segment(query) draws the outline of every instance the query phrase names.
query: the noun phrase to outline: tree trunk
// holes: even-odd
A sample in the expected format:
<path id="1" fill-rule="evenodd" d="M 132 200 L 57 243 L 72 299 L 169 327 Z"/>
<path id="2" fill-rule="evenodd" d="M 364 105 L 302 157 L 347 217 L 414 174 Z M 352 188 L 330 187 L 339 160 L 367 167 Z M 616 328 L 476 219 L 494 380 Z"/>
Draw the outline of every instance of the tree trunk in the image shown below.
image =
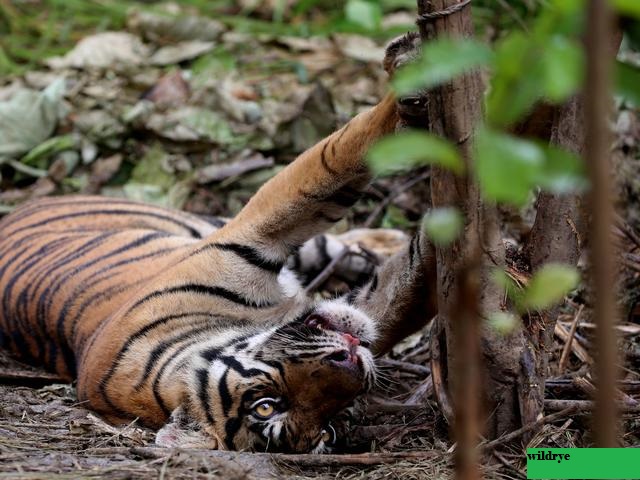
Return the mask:
<path id="1" fill-rule="evenodd" d="M 446 247 L 436 247 L 438 309 L 433 342 L 437 365 L 433 368 L 434 386 L 438 400 L 450 421 L 460 416 L 462 405 L 468 405 L 469 399 L 460 395 L 466 390 L 458 384 L 470 381 L 470 372 L 476 372 L 482 380 L 485 412 L 489 414 L 484 435 L 491 440 L 538 419 L 544 408 L 544 382 L 547 375 L 548 354 L 558 313 L 558 309 L 532 315 L 513 332 L 505 336 L 487 328 L 484 322 L 480 327 L 480 352 L 483 366 L 478 371 L 473 365 L 473 347 L 468 337 L 475 328 L 469 328 L 468 318 L 473 309 L 469 304 L 477 293 L 479 304 L 475 310 L 482 317 L 507 308 L 503 301 L 504 293 L 487 277 L 491 267 L 504 267 L 504 247 L 501 240 L 495 205 L 483 201 L 475 184 L 467 177 L 460 177 L 435 167 L 430 178 L 433 207 L 456 206 L 465 214 L 466 222 L 464 234 L 460 240 Z M 538 197 L 536 218 L 525 249 L 533 271 L 549 261 L 573 265 L 577 264 L 586 230 L 583 199 L 576 195 L 558 196 L 542 192 Z M 427 93 L 428 116 L 424 125 L 433 132 L 458 144 L 468 166 L 472 162 L 471 142 L 474 128 L 480 116 L 483 91 L 479 72 L 470 72 Z M 539 108 L 534 112 L 543 111 L 544 117 L 536 131 L 549 135 L 552 143 L 578 154 L 583 153 L 585 142 L 583 97 L 575 97 L 562 106 Z M 456 9 L 459 0 L 418 0 L 419 14 L 440 12 L 425 22 L 419 22 L 423 42 L 442 36 L 465 37 L 474 35 L 470 8 Z M 611 43 L 616 52 L 620 39 L 618 35 Z M 478 292 L 469 289 L 475 277 Z M 461 281 L 460 275 L 470 277 L 472 281 Z M 455 394 L 452 399 L 447 398 L 447 389 Z M 463 422 L 469 421 L 468 414 L 463 414 Z M 536 432 L 530 431 L 524 441 Z M 549 119 L 553 119 L 549 132 Z"/>
<path id="2" fill-rule="evenodd" d="M 455 326 L 458 306 L 466 300 L 457 277 L 461 273 L 477 277 L 481 316 L 504 310 L 503 291 L 489 279 L 490 269 L 504 266 L 504 246 L 501 239 L 496 206 L 483 201 L 478 188 L 469 176 L 462 177 L 435 167 L 431 177 L 432 207 L 456 206 L 464 213 L 466 220 L 464 235 L 449 246 L 436 248 L 439 322 L 444 322 L 446 353 L 446 373 L 451 392 L 461 391 L 457 384 L 461 379 L 457 373 L 458 357 L 467 358 L 470 352 L 454 347 L 466 343 L 459 336 L 465 332 Z M 483 321 L 479 327 L 483 367 L 479 373 L 484 388 L 485 410 L 491 412 L 484 434 L 489 438 L 495 438 L 521 426 L 518 401 L 523 359 L 529 357 L 523 329 L 519 328 L 506 336 L 489 329 Z M 473 131 L 480 117 L 483 88 L 479 71 L 474 71 L 461 76 L 428 92 L 428 122 L 431 131 L 458 144 L 468 166 L 472 163 L 472 143 Z M 437 36 L 468 37 L 473 35 L 471 11 L 469 7 L 420 26 L 424 43 Z M 455 0 L 419 1 L 419 14 L 444 10 L 459 2 Z M 453 405 L 462 403 L 454 398 Z"/>

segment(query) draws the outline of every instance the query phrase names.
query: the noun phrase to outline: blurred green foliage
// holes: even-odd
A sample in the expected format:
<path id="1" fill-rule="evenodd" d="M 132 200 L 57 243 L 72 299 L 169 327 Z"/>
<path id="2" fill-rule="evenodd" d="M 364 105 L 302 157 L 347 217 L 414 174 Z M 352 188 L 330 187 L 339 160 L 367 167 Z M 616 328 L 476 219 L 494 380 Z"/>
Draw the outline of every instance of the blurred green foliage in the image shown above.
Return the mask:
<path id="1" fill-rule="evenodd" d="M 457 173 L 462 173 L 464 166 L 463 162 L 455 146 L 448 141 L 437 136 L 428 134 L 418 131 L 406 131 L 395 135 L 386 137 L 371 148 L 368 153 L 367 162 L 375 175 L 390 175 L 428 164 L 439 165 L 452 170 Z"/>

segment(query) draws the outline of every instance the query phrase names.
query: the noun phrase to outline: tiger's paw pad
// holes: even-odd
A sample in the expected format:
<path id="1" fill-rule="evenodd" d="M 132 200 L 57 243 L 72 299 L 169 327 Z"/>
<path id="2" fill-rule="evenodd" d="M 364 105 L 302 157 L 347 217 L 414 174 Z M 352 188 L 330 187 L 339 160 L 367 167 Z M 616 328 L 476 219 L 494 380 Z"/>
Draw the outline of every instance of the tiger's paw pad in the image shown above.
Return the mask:
<path id="1" fill-rule="evenodd" d="M 406 64 L 411 63 L 419 57 L 421 50 L 421 40 L 420 35 L 416 32 L 409 32 L 390 41 L 386 47 L 383 62 L 383 67 L 387 73 L 391 76 L 402 66 Z"/>
<path id="2" fill-rule="evenodd" d="M 402 66 L 415 61 L 420 56 L 421 50 L 421 39 L 418 33 L 414 32 L 410 32 L 391 41 L 386 48 L 383 66 L 390 76 L 393 77 L 394 73 Z M 421 120 L 426 118 L 428 104 L 425 92 L 418 91 L 398 98 L 397 103 L 398 113 L 402 120 L 399 128 L 410 126 L 423 126 L 425 122 Z"/>
<path id="3" fill-rule="evenodd" d="M 158 446 L 168 448 L 187 448 L 210 449 L 217 449 L 219 445 L 216 439 L 199 429 L 196 423 L 190 421 L 184 407 L 179 407 L 174 410 L 166 424 L 156 433 L 155 444 Z"/>

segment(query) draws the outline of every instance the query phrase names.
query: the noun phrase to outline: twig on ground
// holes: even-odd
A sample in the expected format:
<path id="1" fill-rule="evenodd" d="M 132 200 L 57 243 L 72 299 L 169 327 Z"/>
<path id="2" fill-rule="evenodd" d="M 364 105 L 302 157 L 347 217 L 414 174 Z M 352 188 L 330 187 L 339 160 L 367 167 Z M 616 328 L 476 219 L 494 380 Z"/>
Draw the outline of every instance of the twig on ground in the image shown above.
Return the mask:
<path id="1" fill-rule="evenodd" d="M 569 355 L 572 345 L 574 336 L 576 332 L 577 326 L 584 308 L 584 305 L 580 305 L 580 306 L 571 324 L 571 327 L 568 334 L 568 337 L 565 343 L 558 366 L 558 371 L 561 375 L 565 370 Z"/>
<path id="2" fill-rule="evenodd" d="M 502 456 L 499 452 L 492 452 L 494 457 L 500 461 L 500 462 L 507 470 L 521 479 L 525 479 L 527 478 L 526 474 L 519 470 L 513 466 L 514 462 L 510 461 Z"/>
<path id="3" fill-rule="evenodd" d="M 618 324 L 614 326 L 615 330 L 620 333 L 631 336 L 632 335 L 636 335 L 640 334 L 640 325 L 633 324 L 629 323 L 623 324 Z M 596 324 L 588 322 L 583 322 L 579 324 L 581 329 L 596 330 Z"/>
<path id="4" fill-rule="evenodd" d="M 640 237 L 635 231 L 623 218 L 616 214 L 615 217 L 615 224 L 618 229 L 630 240 L 635 244 L 636 248 L 640 248 Z"/>
<path id="5" fill-rule="evenodd" d="M 18 370 L 19 369 L 11 370 L 0 369 L 0 384 L 20 386 L 25 386 L 35 388 L 40 388 L 44 386 L 56 383 L 68 383 L 68 381 L 55 374 L 42 371 Z"/>
<path id="6" fill-rule="evenodd" d="M 339 254 L 331 260 L 331 261 L 308 285 L 305 289 L 305 292 L 308 294 L 318 289 L 332 274 L 336 268 L 339 263 L 347 256 L 350 251 L 349 247 L 345 246 Z"/>
<path id="7" fill-rule="evenodd" d="M 382 366 L 386 366 L 391 367 L 397 370 L 400 370 L 424 377 L 431 373 L 431 369 L 428 367 L 408 362 L 401 361 L 387 358 L 382 358 L 377 362 Z"/>
<path id="8" fill-rule="evenodd" d="M 586 350 L 580 345 L 576 342 L 571 342 L 571 349 L 578 359 L 585 363 L 589 364 L 593 364 L 593 359 Z M 569 336 L 569 331 L 562 324 L 558 322 L 554 328 L 554 334 L 567 343 Z"/>
<path id="9" fill-rule="evenodd" d="M 430 174 L 430 171 L 426 171 L 414 178 L 413 178 L 394 189 L 378 203 L 373 211 L 369 215 L 363 224 L 363 228 L 369 228 L 373 226 L 384 210 L 386 208 L 401 194 L 412 188 L 414 186 L 429 178 Z"/>
<path id="10" fill-rule="evenodd" d="M 426 410 L 426 404 L 411 404 L 403 402 L 391 401 L 377 397 L 369 397 L 369 403 L 366 409 L 366 414 L 385 413 L 394 413 Z"/>
<path id="11" fill-rule="evenodd" d="M 243 455 L 250 455 L 254 457 L 262 457 L 273 461 L 293 464 L 297 466 L 312 467 L 342 467 L 350 465 L 365 466 L 395 463 L 401 461 L 418 461 L 432 459 L 438 456 L 439 452 L 431 451 L 383 453 L 343 454 L 326 454 L 322 455 L 312 454 L 280 454 L 258 453 L 244 454 L 237 452 L 224 452 L 213 450 L 187 449 L 183 451 L 191 456 L 230 459 L 236 458 L 241 459 Z M 116 450 L 120 453 L 130 453 L 145 458 L 153 459 L 162 458 L 181 452 L 181 449 L 171 449 L 151 447 L 134 447 L 132 448 L 112 448 L 112 455 Z"/>
<path id="12" fill-rule="evenodd" d="M 574 412 L 577 408 L 577 406 L 571 405 L 558 412 L 544 416 L 536 421 L 523 426 L 523 427 L 492 441 L 478 445 L 485 451 L 493 450 L 497 446 L 511 441 L 532 430 L 535 430 L 543 425 L 564 417 Z M 545 408 L 546 406 L 546 400 L 545 402 Z"/>
<path id="13" fill-rule="evenodd" d="M 573 423 L 573 419 L 569 417 L 563 424 L 556 433 L 555 433 L 549 437 L 549 441 L 551 442 L 555 442 L 561 435 L 565 433 L 569 426 Z"/>
<path id="14" fill-rule="evenodd" d="M 573 378 L 573 383 L 584 392 L 588 394 L 589 396 L 594 397 L 596 393 L 596 388 L 589 380 L 584 377 L 579 377 L 574 379 Z M 616 396 L 618 400 L 622 402 L 622 404 L 627 406 L 634 407 L 639 406 L 640 402 L 631 397 L 617 388 L 616 389 Z"/>
<path id="15" fill-rule="evenodd" d="M 433 392 L 433 380 L 432 376 L 429 376 L 416 387 L 409 396 L 403 402 L 408 405 L 419 404 L 426 404 L 427 400 L 432 396 Z"/>
<path id="16" fill-rule="evenodd" d="M 591 414 L 594 407 L 594 402 L 589 400 L 567 400 L 547 399 L 544 403 L 546 411 L 557 411 L 566 409 L 574 406 L 576 414 Z M 636 413 L 640 412 L 640 405 L 635 406 L 623 405 L 618 404 L 617 408 L 620 413 Z"/>

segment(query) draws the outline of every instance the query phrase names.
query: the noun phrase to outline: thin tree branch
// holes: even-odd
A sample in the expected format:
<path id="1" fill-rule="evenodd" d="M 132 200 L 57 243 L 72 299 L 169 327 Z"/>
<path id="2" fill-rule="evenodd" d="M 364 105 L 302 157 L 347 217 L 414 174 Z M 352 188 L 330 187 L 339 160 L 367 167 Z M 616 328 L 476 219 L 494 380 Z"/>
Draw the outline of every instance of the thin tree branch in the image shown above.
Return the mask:
<path id="1" fill-rule="evenodd" d="M 609 147 L 610 143 L 607 123 L 610 107 L 610 95 L 609 82 L 611 59 L 608 53 L 610 40 L 612 36 L 612 19 L 606 0 L 589 0 L 587 10 L 586 62 L 587 68 L 585 95 L 586 150 L 585 157 L 591 186 L 589 205 L 592 216 L 590 241 L 591 245 L 592 283 L 596 298 L 594 313 L 597 329 L 596 338 L 597 358 L 595 369 L 598 388 L 595 397 L 594 423 L 595 445 L 601 448 L 616 447 L 617 427 L 615 396 L 615 386 L 618 375 L 616 367 L 616 340 L 613 326 L 616 322 L 617 314 L 615 302 L 614 276 L 615 266 L 612 232 L 614 216 L 610 179 Z"/>

